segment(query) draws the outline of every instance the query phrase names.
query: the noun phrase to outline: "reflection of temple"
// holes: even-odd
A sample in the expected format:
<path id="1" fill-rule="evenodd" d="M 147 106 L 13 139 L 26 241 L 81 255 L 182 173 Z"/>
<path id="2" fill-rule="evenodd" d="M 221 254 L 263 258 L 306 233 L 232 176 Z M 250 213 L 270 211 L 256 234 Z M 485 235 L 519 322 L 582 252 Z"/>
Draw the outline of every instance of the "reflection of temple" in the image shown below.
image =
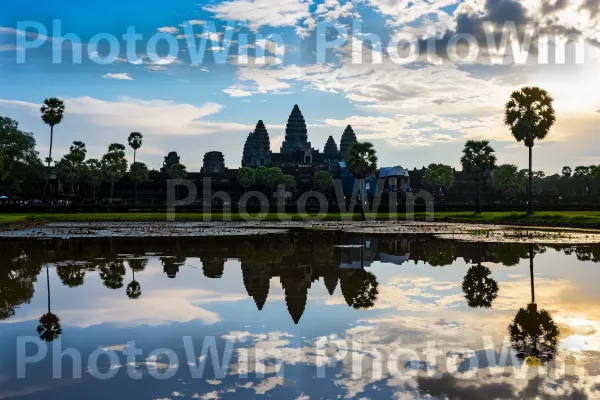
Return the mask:
<path id="1" fill-rule="evenodd" d="M 218 237 L 208 238 L 147 238 L 143 240 L 129 238 L 94 240 L 59 240 L 44 242 L 42 252 L 38 242 L 7 242 L 0 245 L 0 319 L 11 318 L 18 306 L 31 300 L 35 283 L 43 265 L 60 261 L 64 263 L 55 269 L 63 284 L 70 288 L 85 285 L 85 274 L 98 273 L 107 289 L 124 292 L 126 285 L 124 281 L 128 266 L 143 274 L 145 257 L 159 256 L 165 275 L 175 279 L 189 257 L 201 260 L 203 276 L 213 279 L 223 277 L 226 260 L 239 260 L 245 289 L 260 311 L 267 307 L 267 299 L 271 290 L 272 278 L 278 279 L 281 284 L 289 313 L 295 323 L 300 321 L 306 308 L 309 291 L 322 284 L 331 296 L 339 289 L 349 307 L 360 308 L 357 300 L 364 300 L 365 280 L 374 278 L 368 272 L 374 261 L 399 265 L 409 261 L 417 262 L 422 261 L 431 266 L 451 265 L 457 258 L 463 258 L 467 263 L 490 262 L 515 265 L 529 256 L 528 247 L 521 244 L 459 243 L 442 240 L 432 240 L 426 236 L 410 237 L 340 234 L 331 231 L 239 238 Z M 599 260 L 600 246 L 590 246 L 576 249 L 577 258 Z M 128 262 L 121 254 L 134 254 Z M 131 260 L 141 261 L 142 266 L 136 267 Z M 67 266 L 63 260 L 70 260 Z M 144 280 L 138 279 L 142 286 Z M 544 249 L 536 249 L 536 253 Z"/>

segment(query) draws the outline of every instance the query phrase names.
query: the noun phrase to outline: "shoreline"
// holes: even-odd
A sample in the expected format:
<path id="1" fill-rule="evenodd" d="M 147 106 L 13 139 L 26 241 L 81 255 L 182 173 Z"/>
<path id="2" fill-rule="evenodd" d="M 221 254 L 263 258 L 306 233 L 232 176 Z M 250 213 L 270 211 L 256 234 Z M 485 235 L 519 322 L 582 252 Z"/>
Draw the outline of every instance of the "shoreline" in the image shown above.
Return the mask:
<path id="1" fill-rule="evenodd" d="M 224 215 L 227 219 L 223 220 L 223 214 L 213 214 L 208 217 L 201 213 L 177 213 L 174 221 L 168 221 L 165 213 L 99 213 L 87 214 L 80 214 L 0 214 L 0 232 L 5 232 L 44 227 L 49 224 L 56 223 L 129 223 L 137 222 L 146 223 L 174 222 L 181 223 L 211 223 L 236 224 L 245 222 L 250 223 L 277 223 L 303 222 L 308 224 L 321 222 L 325 223 L 338 222 L 342 223 L 355 222 L 361 222 L 359 213 L 335 214 L 328 214 L 323 218 L 304 218 L 298 214 L 286 214 L 286 218 L 281 218 L 276 214 L 270 214 L 263 218 L 252 217 L 244 220 L 239 214 Z M 418 222 L 431 224 L 442 223 L 500 226 L 516 229 L 520 228 L 571 231 L 580 231 L 600 233 L 600 212 L 552 212 L 542 211 L 530 218 L 521 213 L 509 212 L 485 212 L 478 216 L 467 212 L 445 212 L 436 214 L 433 221 L 426 221 L 426 213 L 404 214 L 399 214 L 396 219 L 390 219 L 388 213 L 368 214 L 366 223 L 380 223 L 388 221 L 392 224 Z"/>
<path id="2" fill-rule="evenodd" d="M 339 220 L 320 221 L 316 220 L 300 221 L 291 220 L 287 221 L 214 221 L 188 220 L 181 218 L 171 222 L 163 220 L 145 221 L 139 219 L 131 221 L 82 220 L 60 221 L 25 221 L 6 224 L 0 232 L 0 240 L 25 240 L 48 239 L 118 238 L 199 237 L 250 236 L 258 235 L 285 234 L 299 230 L 310 231 L 336 232 L 348 234 L 411 236 L 432 236 L 436 238 L 469 242 L 495 242 L 557 244 L 600 244 L 600 230 L 585 228 L 552 226 L 494 224 L 488 221 L 434 221 L 430 222 L 422 220 L 406 221 L 361 221 Z"/>

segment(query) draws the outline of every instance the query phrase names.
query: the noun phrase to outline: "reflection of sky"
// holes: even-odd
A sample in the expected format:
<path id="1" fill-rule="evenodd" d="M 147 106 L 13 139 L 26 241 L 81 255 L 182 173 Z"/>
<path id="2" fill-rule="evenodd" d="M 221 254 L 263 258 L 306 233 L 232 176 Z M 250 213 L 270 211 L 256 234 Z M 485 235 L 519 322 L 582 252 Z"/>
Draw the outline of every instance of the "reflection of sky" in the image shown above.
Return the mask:
<path id="1" fill-rule="evenodd" d="M 199 258 L 188 258 L 175 279 L 167 278 L 157 257 L 152 257 L 144 272 L 135 273 L 143 292 L 141 299 L 128 300 L 124 288 L 131 280 L 130 269 L 121 290 L 109 290 L 103 286 L 97 272 L 87 272 L 83 287 L 65 288 L 51 268 L 52 311 L 60 317 L 63 326 L 62 347 L 80 349 L 84 360 L 96 348 L 112 346 L 116 349 L 133 340 L 143 352 L 136 364 L 145 375 L 140 382 L 127 377 L 125 356 L 120 354 L 121 367 L 114 379 L 104 382 L 84 373 L 81 380 L 51 379 L 51 351 L 43 362 L 28 367 L 26 380 L 14 380 L 16 336 L 34 336 L 38 318 L 47 310 L 45 273 L 39 277 L 31 303 L 20 307 L 13 318 L 0 324 L 0 399 L 13 397 L 74 399 L 139 398 L 155 399 L 252 397 L 261 395 L 295 399 L 347 397 L 416 398 L 415 388 L 428 391 L 435 399 L 446 395 L 460 398 L 523 397 L 571 395 L 578 393 L 591 397 L 599 375 L 600 321 L 598 282 L 598 264 L 578 261 L 575 257 L 550 249 L 535 258 L 535 280 L 536 300 L 539 307 L 548 310 L 561 329 L 559 360 L 573 354 L 566 368 L 567 372 L 574 361 L 585 365 L 587 375 L 577 379 L 552 376 L 532 377 L 531 372 L 509 357 L 504 363 L 515 367 L 487 369 L 490 357 L 500 358 L 508 326 L 518 309 L 527 305 L 531 298 L 528 259 L 513 268 L 486 262 L 500 288 L 491 310 L 468 308 L 462 295 L 462 280 L 469 266 L 459 259 L 451 266 L 433 268 L 422 263 L 396 265 L 374 262 L 369 270 L 376 275 L 380 285 L 375 310 L 356 311 L 346 305 L 339 286 L 330 297 L 322 280 L 312 284 L 306 309 L 299 324 L 295 326 L 288 312 L 278 277 L 271 279 L 268 301 L 260 312 L 244 288 L 239 260 L 228 260 L 222 279 L 209 279 L 203 276 Z M 192 379 L 182 341 L 182 336 L 191 336 L 198 357 L 206 336 L 215 336 L 222 356 L 225 338 L 237 338 L 232 368 L 225 377 L 215 377 L 209 367 L 202 379 Z M 364 356 L 362 376 L 352 377 L 352 368 L 358 362 L 349 356 L 327 368 L 326 379 L 315 379 L 317 373 L 314 343 L 320 336 L 335 340 L 350 339 L 356 334 Z M 179 368 L 175 377 L 168 380 L 157 380 L 148 375 L 150 370 L 168 371 L 168 360 L 149 358 L 150 351 L 159 348 L 170 348 L 179 356 Z M 402 356 L 398 365 L 411 367 L 413 371 L 402 378 L 394 376 L 387 363 L 387 355 L 399 347 L 416 350 L 420 360 Z M 423 354 L 428 342 L 433 342 L 442 353 L 457 352 L 454 362 L 460 376 L 443 375 L 453 368 L 438 356 L 437 367 L 427 363 Z M 280 354 L 286 364 L 280 368 L 272 361 L 265 361 L 265 378 L 257 378 L 254 357 L 256 348 L 268 355 Z M 240 377 L 240 348 L 249 348 L 249 378 Z M 70 376 L 71 363 L 64 361 L 65 376 Z M 427 373 L 439 375 L 441 379 L 427 378 Z M 284 368 L 284 379 L 276 376 Z M 383 363 L 376 355 L 383 354 Z"/>

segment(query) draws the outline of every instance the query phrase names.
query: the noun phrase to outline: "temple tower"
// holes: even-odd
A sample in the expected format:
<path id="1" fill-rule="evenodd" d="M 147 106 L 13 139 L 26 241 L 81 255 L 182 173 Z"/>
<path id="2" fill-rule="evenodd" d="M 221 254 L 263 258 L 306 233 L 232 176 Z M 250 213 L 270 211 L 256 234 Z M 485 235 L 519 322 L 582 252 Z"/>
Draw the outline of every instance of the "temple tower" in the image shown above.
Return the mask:
<path id="1" fill-rule="evenodd" d="M 324 154 L 326 162 L 327 162 L 331 163 L 340 161 L 341 157 L 336 143 L 333 137 L 329 136 L 324 149 Z"/>
<path id="2" fill-rule="evenodd" d="M 306 122 L 297 104 L 295 105 L 289 117 L 286 127 L 286 132 L 285 139 L 281 147 L 281 153 L 289 153 L 299 151 L 311 150 L 311 145 L 308 141 Z"/>
<path id="3" fill-rule="evenodd" d="M 355 133 L 350 125 L 348 125 L 343 134 L 341 140 L 340 147 L 340 151 L 343 161 L 345 161 L 347 156 L 348 151 L 350 148 L 357 140 Z"/>
<path id="4" fill-rule="evenodd" d="M 269 165 L 271 162 L 271 157 L 270 140 L 268 132 L 262 120 L 259 120 L 257 124 L 254 132 L 250 133 L 245 143 L 242 162 L 242 167 L 255 167 L 263 165 Z"/>

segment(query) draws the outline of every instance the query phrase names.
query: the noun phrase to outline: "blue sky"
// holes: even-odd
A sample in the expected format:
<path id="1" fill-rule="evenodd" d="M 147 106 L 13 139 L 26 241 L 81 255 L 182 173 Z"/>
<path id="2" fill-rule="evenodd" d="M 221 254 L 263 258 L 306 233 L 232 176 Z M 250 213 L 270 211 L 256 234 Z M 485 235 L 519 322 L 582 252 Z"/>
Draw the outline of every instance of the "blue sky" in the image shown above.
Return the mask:
<path id="1" fill-rule="evenodd" d="M 518 0 L 424 0 L 404 1 L 374 0 L 233 0 L 204 2 L 192 1 L 108 1 L 83 5 L 76 3 L 14 2 L 4 7 L 0 22 L 0 115 L 18 119 L 22 128 L 35 134 L 43 158 L 46 154 L 50 135 L 38 116 L 38 107 L 45 97 L 57 96 L 65 99 L 68 108 L 65 120 L 56 130 L 54 160 L 58 160 L 74 139 L 86 141 L 91 157 L 100 157 L 111 142 L 125 143 L 129 132 L 140 131 L 146 136 L 138 157 L 157 169 L 168 151 L 177 151 L 190 171 L 200 170 L 203 153 L 213 150 L 223 151 L 228 167 L 239 167 L 244 140 L 259 119 L 265 120 L 275 152 L 283 139 L 286 120 L 294 104 L 299 104 L 309 124 L 309 139 L 315 148 L 323 148 L 329 134 L 338 142 L 346 124 L 352 124 L 360 139 L 373 141 L 378 151 L 381 165 L 401 165 L 410 169 L 440 161 L 457 167 L 465 139 L 490 138 L 500 161 L 526 166 L 526 148 L 514 143 L 502 120 L 502 108 L 511 91 L 527 84 L 543 85 L 555 97 L 558 121 L 548 138 L 535 150 L 535 168 L 557 173 L 563 165 L 598 164 L 598 148 L 593 139 L 599 127 L 600 90 L 597 1 L 569 0 L 565 2 Z M 567 48 L 566 65 L 538 65 L 536 56 L 529 57 L 527 65 L 516 65 L 509 55 L 504 65 L 492 65 L 482 52 L 474 62 L 466 64 L 445 59 L 438 66 L 421 57 L 411 64 L 396 65 L 385 48 L 392 39 L 406 33 L 427 37 L 427 28 L 434 29 L 439 37 L 449 33 L 476 32 L 482 21 L 491 21 L 499 26 L 514 19 L 518 31 L 532 25 L 537 32 L 577 32 L 585 42 L 585 62 L 576 65 L 572 46 Z M 208 47 L 230 45 L 229 57 L 225 64 L 215 64 L 209 49 L 202 65 L 191 64 L 183 24 L 191 22 L 195 36 L 207 35 L 205 23 L 214 22 L 218 36 Z M 124 35 L 132 25 L 142 37 L 134 53 L 147 56 L 146 43 L 157 33 L 169 34 L 178 43 L 179 53 L 167 61 L 164 41 L 157 46 L 160 63 L 146 58 L 134 65 L 126 59 Z M 317 64 L 318 23 L 335 24 L 348 33 L 346 44 L 328 52 L 327 63 Z M 121 51 L 116 62 L 99 66 L 88 56 L 93 36 L 107 33 L 119 38 Z M 26 50 L 27 62 L 17 64 L 18 40 L 37 38 L 31 29 L 19 32 L 19 22 L 36 21 L 46 28 L 48 39 L 41 47 Z M 57 42 L 60 35 L 76 34 L 82 41 L 83 63 L 72 64 L 72 46 Z M 383 42 L 382 64 L 375 64 L 365 34 L 378 34 Z M 238 65 L 237 58 L 240 35 L 248 34 L 250 65 Z M 253 63 L 256 46 L 266 49 L 266 66 Z M 278 48 L 273 41 L 257 41 L 257 33 L 266 38 L 271 34 L 279 35 L 286 47 Z M 352 63 L 352 47 L 363 49 L 363 64 Z M 63 51 L 62 64 L 52 64 L 53 46 Z M 351 34 L 352 21 L 361 21 L 363 34 Z M 230 44 L 222 41 L 228 24 L 234 27 Z M 97 57 L 107 56 L 106 42 L 99 43 Z M 53 20 L 60 20 L 62 33 L 53 29 Z"/>

